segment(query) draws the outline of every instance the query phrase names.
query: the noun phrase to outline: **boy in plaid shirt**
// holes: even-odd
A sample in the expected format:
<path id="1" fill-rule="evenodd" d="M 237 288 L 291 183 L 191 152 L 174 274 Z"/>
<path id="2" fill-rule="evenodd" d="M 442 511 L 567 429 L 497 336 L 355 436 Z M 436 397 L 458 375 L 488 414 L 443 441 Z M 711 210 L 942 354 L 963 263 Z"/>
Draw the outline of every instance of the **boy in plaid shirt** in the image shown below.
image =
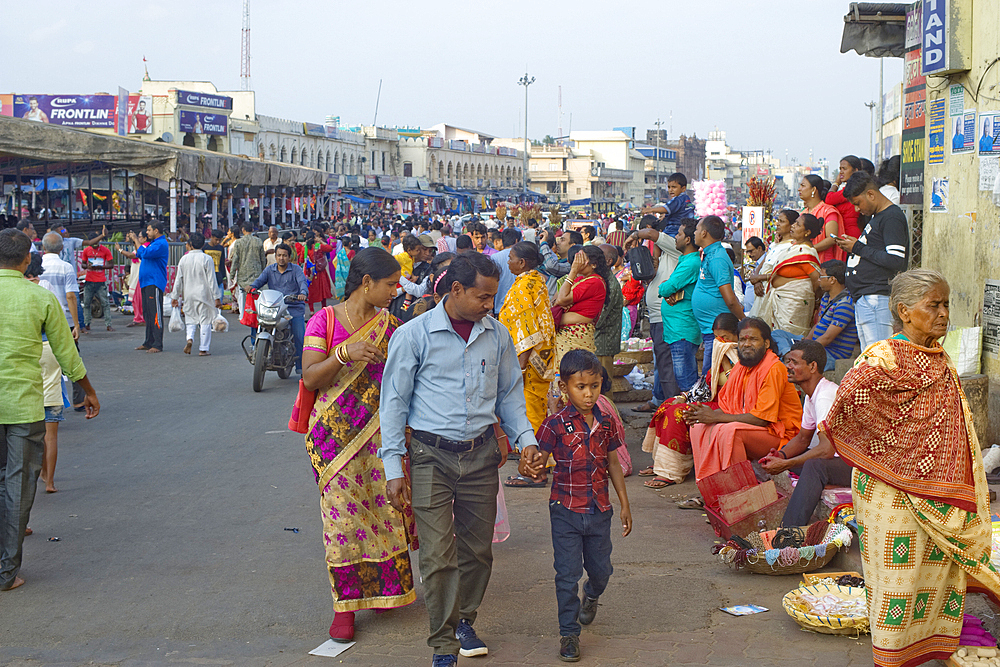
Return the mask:
<path id="1" fill-rule="evenodd" d="M 610 415 L 602 414 L 596 403 L 606 379 L 600 362 L 596 355 L 588 351 L 577 349 L 565 353 L 560 366 L 560 388 L 569 397 L 569 405 L 543 422 L 537 434 L 538 448 L 527 446 L 522 454 L 519 472 L 524 476 L 539 478 L 550 453 L 556 459 L 549 505 L 554 555 L 555 578 L 561 639 L 559 658 L 572 663 L 580 659 L 580 624 L 588 625 L 595 619 L 599 597 L 605 590 L 613 570 L 611 563 L 611 525 L 613 514 L 608 491 L 609 476 L 620 501 L 623 537 L 631 533 L 632 521 L 622 468 L 615 450 L 626 445 L 614 433 Z M 577 585 L 585 567 L 588 575 L 582 601 L 577 596 Z"/>

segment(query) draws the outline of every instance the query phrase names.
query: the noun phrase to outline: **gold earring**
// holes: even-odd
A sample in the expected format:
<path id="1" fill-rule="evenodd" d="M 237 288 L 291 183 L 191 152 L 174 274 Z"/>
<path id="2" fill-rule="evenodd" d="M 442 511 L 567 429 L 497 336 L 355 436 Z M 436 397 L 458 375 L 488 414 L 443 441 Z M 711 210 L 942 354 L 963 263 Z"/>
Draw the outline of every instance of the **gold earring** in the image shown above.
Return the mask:
<path id="1" fill-rule="evenodd" d="M 365 293 L 368 293 L 369 289 L 366 285 L 364 292 L 365 290 Z"/>

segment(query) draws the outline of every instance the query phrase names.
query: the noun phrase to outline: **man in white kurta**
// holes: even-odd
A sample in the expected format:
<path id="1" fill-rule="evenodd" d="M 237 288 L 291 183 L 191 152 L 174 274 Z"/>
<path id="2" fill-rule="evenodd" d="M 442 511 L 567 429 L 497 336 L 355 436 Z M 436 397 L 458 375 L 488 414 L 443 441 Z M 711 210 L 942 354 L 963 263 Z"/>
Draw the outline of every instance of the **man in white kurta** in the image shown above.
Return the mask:
<path id="1" fill-rule="evenodd" d="M 209 356 L 213 321 L 222 305 L 217 296 L 218 291 L 214 261 L 202 251 L 205 241 L 203 234 L 195 232 L 191 234 L 187 243 L 187 252 L 178 263 L 176 276 L 171 294 L 172 305 L 175 309 L 183 301 L 182 310 L 186 326 L 187 339 L 184 352 L 189 355 L 193 344 L 196 326 L 200 328 L 199 356 Z"/>

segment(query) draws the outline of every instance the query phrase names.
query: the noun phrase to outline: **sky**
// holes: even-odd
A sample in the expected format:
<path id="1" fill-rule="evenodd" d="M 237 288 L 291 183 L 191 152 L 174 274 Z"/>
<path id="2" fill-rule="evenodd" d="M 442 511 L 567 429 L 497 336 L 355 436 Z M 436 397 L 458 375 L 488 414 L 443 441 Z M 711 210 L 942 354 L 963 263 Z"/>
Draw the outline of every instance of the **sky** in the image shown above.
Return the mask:
<path id="1" fill-rule="evenodd" d="M 839 51 L 847 0 L 705 1 L 637 0 L 615 3 L 575 0 L 457 2 L 441 0 L 332 3 L 319 0 L 251 0 L 251 73 L 258 114 L 319 123 L 328 115 L 340 116 L 342 125 L 372 124 L 377 108 L 378 125 L 427 127 L 443 122 L 501 137 L 523 136 L 524 88 L 516 82 L 526 73 L 535 80 L 528 90 L 528 137 L 559 136 L 558 87 L 562 89 L 562 132 L 636 126 L 639 139 L 660 119 L 672 139 L 682 134 L 704 138 L 713 130 L 723 130 L 735 150 L 770 150 L 785 163 L 786 156 L 800 163 L 826 156 L 833 165 L 845 154 L 869 155 L 870 112 L 863 104 L 878 98 L 879 60 Z M 46 1 L 42 14 L 37 3 L 0 2 L 0 22 L 8 35 L 19 34 L 20 47 L 5 49 L 0 74 L 0 93 L 80 94 L 140 89 L 145 56 L 151 79 L 212 81 L 220 90 L 239 90 L 242 0 Z M 885 89 L 902 80 L 902 59 L 885 60 Z"/>

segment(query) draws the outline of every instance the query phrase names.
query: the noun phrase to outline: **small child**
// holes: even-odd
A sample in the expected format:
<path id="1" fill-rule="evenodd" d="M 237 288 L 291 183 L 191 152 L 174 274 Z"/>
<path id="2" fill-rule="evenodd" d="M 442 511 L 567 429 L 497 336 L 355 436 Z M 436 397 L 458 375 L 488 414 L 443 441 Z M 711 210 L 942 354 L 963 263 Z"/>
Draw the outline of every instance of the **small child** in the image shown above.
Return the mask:
<path id="1" fill-rule="evenodd" d="M 525 447 L 519 466 L 520 475 L 539 479 L 550 453 L 556 459 L 549 504 L 560 631 L 560 659 L 567 662 L 580 661 L 580 626 L 590 624 L 596 615 L 599 596 L 604 592 L 613 571 L 611 563 L 611 525 L 613 514 L 608 491 L 609 476 L 620 501 L 623 537 L 631 533 L 632 521 L 622 468 L 615 450 L 626 445 L 615 435 L 610 415 L 602 414 L 596 403 L 606 381 L 601 363 L 594 353 L 576 348 L 564 354 L 560 366 L 560 389 L 569 397 L 569 405 L 543 422 L 537 434 L 538 447 Z M 583 587 L 584 599 L 577 598 L 577 587 L 585 566 L 589 578 Z"/>

